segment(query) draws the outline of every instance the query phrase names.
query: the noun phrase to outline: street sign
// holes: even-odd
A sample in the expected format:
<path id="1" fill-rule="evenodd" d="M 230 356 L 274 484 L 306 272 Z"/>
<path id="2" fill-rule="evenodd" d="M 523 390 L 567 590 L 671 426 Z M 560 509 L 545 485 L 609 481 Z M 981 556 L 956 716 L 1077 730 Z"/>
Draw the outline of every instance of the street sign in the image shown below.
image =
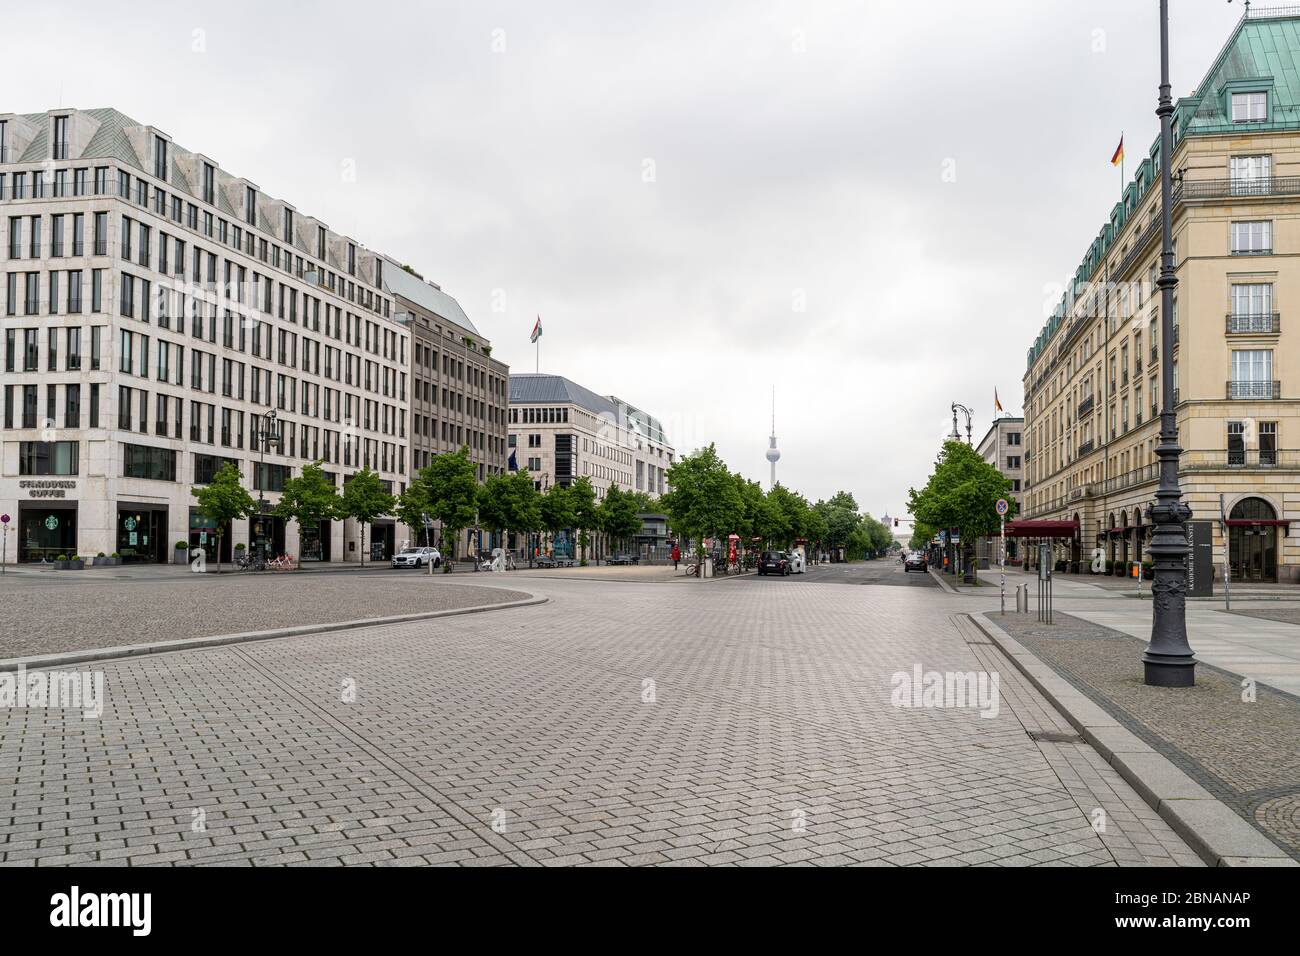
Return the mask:
<path id="1" fill-rule="evenodd" d="M 1001 497 L 996 503 L 995 508 L 998 515 L 1003 516 L 1007 514 L 1009 509 L 1009 505 L 1007 500 Z"/>
<path id="2" fill-rule="evenodd" d="M 0 524 L 7 524 L 11 521 L 11 516 L 7 514 L 2 514 L 4 515 L 0 515 Z"/>

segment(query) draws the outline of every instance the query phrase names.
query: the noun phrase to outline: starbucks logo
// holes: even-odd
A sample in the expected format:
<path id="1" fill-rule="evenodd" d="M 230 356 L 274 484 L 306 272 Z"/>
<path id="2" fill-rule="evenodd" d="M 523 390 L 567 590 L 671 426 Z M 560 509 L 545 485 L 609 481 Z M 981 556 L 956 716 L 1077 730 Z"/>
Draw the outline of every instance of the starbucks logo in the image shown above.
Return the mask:
<path id="1" fill-rule="evenodd" d="M 134 531 L 137 526 L 137 520 L 133 517 L 129 517 L 124 521 L 124 525 L 127 531 Z"/>
<path id="2" fill-rule="evenodd" d="M 53 515 L 48 515 L 44 522 L 46 528 L 51 531 L 55 530 L 58 526 L 59 522 L 57 518 Z"/>

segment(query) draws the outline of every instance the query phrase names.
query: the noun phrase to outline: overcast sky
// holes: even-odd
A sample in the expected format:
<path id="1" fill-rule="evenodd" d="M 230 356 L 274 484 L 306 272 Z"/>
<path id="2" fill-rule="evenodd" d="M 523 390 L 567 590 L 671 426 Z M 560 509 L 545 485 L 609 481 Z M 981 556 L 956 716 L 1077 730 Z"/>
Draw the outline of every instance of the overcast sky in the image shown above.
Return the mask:
<path id="1" fill-rule="evenodd" d="M 405 261 L 453 295 L 514 371 L 533 371 L 536 356 L 527 338 L 538 313 L 544 322 L 540 367 L 657 414 L 682 453 L 713 440 L 731 467 L 766 482 L 771 386 L 776 385 L 780 480 L 814 500 L 848 488 L 867 511 L 902 514 L 907 487 L 923 483 L 957 400 L 975 408 L 976 442 L 990 424 L 995 386 L 1007 412 L 1020 413 L 1026 349 L 1120 193 L 1119 174 L 1107 162 L 1124 130 L 1131 173 L 1157 136 L 1157 0 L 852 2 L 458 3 L 44 3 L 6 17 L 0 41 L 5 111 L 112 106 L 367 245 Z M 1175 96 L 1198 84 L 1242 11 L 1218 0 L 1175 0 L 1171 39 Z"/>

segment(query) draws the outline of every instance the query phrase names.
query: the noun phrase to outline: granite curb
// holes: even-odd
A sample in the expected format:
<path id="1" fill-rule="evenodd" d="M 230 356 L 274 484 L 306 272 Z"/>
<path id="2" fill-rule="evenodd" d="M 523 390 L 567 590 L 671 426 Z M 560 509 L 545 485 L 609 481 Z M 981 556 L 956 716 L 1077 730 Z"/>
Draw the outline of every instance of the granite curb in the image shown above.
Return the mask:
<path id="1" fill-rule="evenodd" d="M 67 665 L 221 646 L 233 644 L 406 623 L 481 612 L 533 606 L 547 603 L 550 598 L 534 596 L 526 599 L 442 610 L 359 620 L 305 625 L 283 628 L 94 649 L 0 660 L 0 673 L 15 671 L 21 666 L 27 670 L 58 668 Z"/>
<path id="2" fill-rule="evenodd" d="M 969 614 L 970 619 L 1008 656 L 1032 683 L 1175 831 L 1179 834 L 1209 866 L 1300 866 L 1295 860 L 1234 811 L 1214 797 L 1168 759 L 1147 745 L 983 614 Z"/>

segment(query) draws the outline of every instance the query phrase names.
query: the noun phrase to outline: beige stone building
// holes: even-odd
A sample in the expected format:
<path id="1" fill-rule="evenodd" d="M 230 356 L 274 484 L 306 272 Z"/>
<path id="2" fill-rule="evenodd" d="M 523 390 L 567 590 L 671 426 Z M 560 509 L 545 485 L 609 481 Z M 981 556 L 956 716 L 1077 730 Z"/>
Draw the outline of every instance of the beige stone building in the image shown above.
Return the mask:
<path id="1" fill-rule="evenodd" d="M 1098 547 L 1113 561 L 1147 560 L 1150 527 L 1145 511 L 1156 489 L 1161 362 L 1173 361 L 1183 492 L 1196 520 L 1213 521 L 1217 577 L 1226 537 L 1233 579 L 1300 580 L 1300 541 L 1289 522 L 1300 518 L 1300 362 L 1300 288 L 1300 10 L 1249 10 L 1193 94 L 1178 100 L 1175 113 L 1173 223 L 1178 284 L 1172 349 L 1160 341 L 1156 280 L 1160 247 L 1159 141 L 1144 158 L 1129 156 L 1137 172 L 1090 247 L 1054 313 L 1030 349 L 1025 379 L 1025 517 L 1078 522 L 1077 538 L 1058 540 L 1058 558 L 1087 561 Z M 1227 522 L 1219 523 L 1221 494 Z"/>

